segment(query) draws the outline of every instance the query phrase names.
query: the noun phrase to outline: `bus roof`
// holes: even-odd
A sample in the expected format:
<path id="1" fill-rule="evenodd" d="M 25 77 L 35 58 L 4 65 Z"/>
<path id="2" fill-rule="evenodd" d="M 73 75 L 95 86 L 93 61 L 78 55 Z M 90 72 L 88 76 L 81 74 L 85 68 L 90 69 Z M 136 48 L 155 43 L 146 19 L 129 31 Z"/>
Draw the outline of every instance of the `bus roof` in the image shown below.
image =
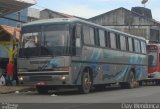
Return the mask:
<path id="1" fill-rule="evenodd" d="M 55 18 L 53 19 L 47 19 L 39 20 L 31 22 L 25 24 L 24 23 L 22 27 L 28 26 L 41 25 L 46 24 L 50 24 L 65 23 L 70 23 L 77 22 L 78 24 L 78 22 L 86 24 L 93 26 L 94 26 L 105 29 L 106 30 L 114 32 L 128 36 L 134 37 L 142 40 L 146 40 L 146 39 L 140 36 L 137 36 L 133 35 L 120 31 L 107 27 L 102 26 L 91 22 L 76 18 Z"/>

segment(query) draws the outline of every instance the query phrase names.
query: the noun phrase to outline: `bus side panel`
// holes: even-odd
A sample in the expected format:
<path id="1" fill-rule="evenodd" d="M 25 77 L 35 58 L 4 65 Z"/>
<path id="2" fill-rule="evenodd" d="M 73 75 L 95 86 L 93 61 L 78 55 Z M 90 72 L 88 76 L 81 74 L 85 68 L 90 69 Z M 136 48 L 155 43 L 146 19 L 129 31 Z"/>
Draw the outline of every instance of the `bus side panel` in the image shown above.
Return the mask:
<path id="1" fill-rule="evenodd" d="M 146 71 L 147 67 L 143 65 L 146 65 L 146 55 L 144 55 L 129 53 L 124 52 L 115 50 L 111 50 L 99 48 L 88 47 L 84 46 L 82 50 L 82 55 L 78 57 L 72 57 L 72 78 L 73 84 L 80 85 L 81 83 L 81 77 L 85 68 L 88 67 L 92 69 L 93 77 L 93 83 L 96 84 L 103 84 L 119 82 L 126 82 L 128 78 L 129 72 L 133 67 L 135 70 L 135 75 L 137 80 L 140 80 L 146 77 L 147 72 Z"/>

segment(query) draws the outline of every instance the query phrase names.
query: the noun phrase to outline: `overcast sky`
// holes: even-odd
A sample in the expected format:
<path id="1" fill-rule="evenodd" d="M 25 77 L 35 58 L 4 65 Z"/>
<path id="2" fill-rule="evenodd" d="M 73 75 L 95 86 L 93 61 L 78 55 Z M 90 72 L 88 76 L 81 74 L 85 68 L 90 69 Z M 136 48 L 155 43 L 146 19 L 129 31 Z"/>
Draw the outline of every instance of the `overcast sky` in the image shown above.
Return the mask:
<path id="1" fill-rule="evenodd" d="M 107 12 L 120 7 L 123 7 L 127 9 L 131 10 L 132 7 L 140 6 L 144 6 L 141 3 L 142 0 L 37 0 L 37 2 L 36 6 L 33 7 L 37 8 L 42 9 L 46 8 L 63 13 L 64 13 L 81 17 L 85 18 L 89 18 L 103 13 Z M 152 10 L 152 15 L 155 20 L 160 21 L 160 0 L 148 0 L 148 1 L 145 6 L 147 7 L 145 8 L 148 8 Z"/>

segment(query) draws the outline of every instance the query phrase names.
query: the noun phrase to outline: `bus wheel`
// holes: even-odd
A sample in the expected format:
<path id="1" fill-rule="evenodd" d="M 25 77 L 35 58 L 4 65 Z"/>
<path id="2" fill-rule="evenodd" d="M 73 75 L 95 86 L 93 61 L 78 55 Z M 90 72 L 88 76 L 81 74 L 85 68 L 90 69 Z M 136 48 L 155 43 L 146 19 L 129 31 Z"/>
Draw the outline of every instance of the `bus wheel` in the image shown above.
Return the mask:
<path id="1" fill-rule="evenodd" d="M 48 88 L 44 86 L 36 86 L 36 88 L 39 94 L 48 94 Z"/>
<path id="2" fill-rule="evenodd" d="M 135 87 L 136 87 L 136 83 L 135 76 L 133 72 L 134 71 L 130 71 L 128 83 L 128 88 L 131 89 Z"/>
<path id="3" fill-rule="evenodd" d="M 131 89 L 135 87 L 136 87 L 136 83 L 135 78 L 133 71 L 130 71 L 130 73 L 128 77 L 128 82 L 124 82 L 120 83 L 120 87 L 126 89 Z"/>
<path id="4" fill-rule="evenodd" d="M 89 72 L 84 72 L 81 78 L 81 84 L 79 88 L 80 92 L 84 94 L 89 93 L 92 87 L 92 80 L 90 75 Z"/>

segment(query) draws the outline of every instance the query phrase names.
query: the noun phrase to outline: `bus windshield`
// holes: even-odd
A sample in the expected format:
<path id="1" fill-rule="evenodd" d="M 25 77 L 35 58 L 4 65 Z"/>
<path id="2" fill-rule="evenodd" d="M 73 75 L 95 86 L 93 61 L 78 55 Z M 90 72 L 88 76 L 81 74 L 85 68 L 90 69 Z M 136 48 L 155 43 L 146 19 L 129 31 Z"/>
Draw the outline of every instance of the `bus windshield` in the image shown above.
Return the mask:
<path id="1" fill-rule="evenodd" d="M 64 25 L 60 24 L 62 25 L 53 25 L 39 26 L 23 27 L 22 29 L 22 33 L 21 44 L 19 54 L 20 57 L 31 56 L 41 56 L 60 55 L 66 55 L 68 54 L 67 47 L 69 43 L 69 27 L 68 25 Z"/>
<path id="2" fill-rule="evenodd" d="M 157 52 L 149 52 L 148 55 L 148 66 L 153 67 L 155 67 L 157 64 Z"/>

